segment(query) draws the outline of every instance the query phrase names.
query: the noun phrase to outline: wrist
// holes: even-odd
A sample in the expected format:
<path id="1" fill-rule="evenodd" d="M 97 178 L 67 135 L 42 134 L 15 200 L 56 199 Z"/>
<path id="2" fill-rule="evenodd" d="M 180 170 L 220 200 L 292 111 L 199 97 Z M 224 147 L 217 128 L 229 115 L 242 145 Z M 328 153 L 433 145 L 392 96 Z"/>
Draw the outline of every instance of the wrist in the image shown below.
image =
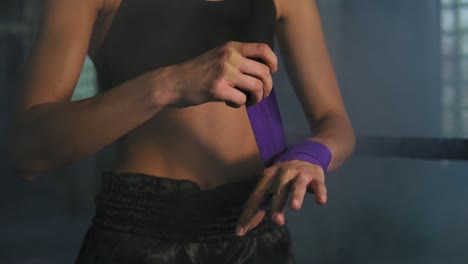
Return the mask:
<path id="1" fill-rule="evenodd" d="M 172 66 L 163 67 L 151 72 L 150 75 L 150 86 L 152 90 L 152 100 L 155 105 L 163 108 L 170 107 L 176 104 L 180 96 L 175 84 L 175 78 L 174 80 L 173 75 L 174 70 Z"/>
<path id="2" fill-rule="evenodd" d="M 320 166 L 326 173 L 331 161 L 332 154 L 329 148 L 323 144 L 317 141 L 307 139 L 300 143 L 293 146 L 276 158 L 275 163 L 294 160 L 299 160 L 304 161 Z"/>

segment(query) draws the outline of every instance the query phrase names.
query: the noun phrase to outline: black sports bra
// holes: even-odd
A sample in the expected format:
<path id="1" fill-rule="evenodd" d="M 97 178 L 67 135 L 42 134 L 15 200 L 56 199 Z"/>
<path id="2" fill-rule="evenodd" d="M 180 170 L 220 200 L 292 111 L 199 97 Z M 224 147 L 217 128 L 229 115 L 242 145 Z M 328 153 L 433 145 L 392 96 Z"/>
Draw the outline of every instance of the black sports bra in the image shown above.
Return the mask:
<path id="1" fill-rule="evenodd" d="M 191 59 L 227 41 L 256 42 L 269 44 L 273 49 L 274 41 L 274 28 L 276 20 L 276 12 L 274 0 L 231 0 L 217 1 L 195 0 L 122 0 L 107 35 L 95 57 L 95 62 L 100 90 L 105 90 L 142 74 L 161 67 L 177 64 Z"/>

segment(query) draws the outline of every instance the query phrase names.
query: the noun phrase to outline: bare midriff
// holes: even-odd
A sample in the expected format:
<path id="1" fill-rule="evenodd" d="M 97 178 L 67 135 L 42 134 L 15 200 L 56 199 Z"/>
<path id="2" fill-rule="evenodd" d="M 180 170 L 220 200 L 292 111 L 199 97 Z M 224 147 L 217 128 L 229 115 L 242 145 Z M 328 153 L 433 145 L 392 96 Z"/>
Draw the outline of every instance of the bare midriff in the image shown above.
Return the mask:
<path id="1" fill-rule="evenodd" d="M 119 173 L 134 172 L 175 179 L 187 179 L 199 183 L 201 187 L 206 189 L 260 175 L 264 167 L 255 140 L 246 111 L 245 107 L 238 109 L 230 108 L 223 103 L 207 103 L 199 106 L 180 109 L 166 109 L 123 137 L 119 142 L 119 150 L 118 157 L 112 170 Z"/>

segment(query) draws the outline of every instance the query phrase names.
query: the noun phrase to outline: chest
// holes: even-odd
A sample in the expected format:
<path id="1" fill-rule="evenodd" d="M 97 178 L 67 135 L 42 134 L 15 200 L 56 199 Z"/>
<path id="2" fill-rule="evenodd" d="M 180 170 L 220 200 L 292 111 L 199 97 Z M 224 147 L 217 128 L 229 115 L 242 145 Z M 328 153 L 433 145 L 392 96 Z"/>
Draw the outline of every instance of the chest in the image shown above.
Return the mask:
<path id="1" fill-rule="evenodd" d="M 98 59 L 97 64 L 98 74 L 107 75 L 105 79 L 112 78 L 104 86 L 113 85 L 126 80 L 153 69 L 179 63 L 193 58 L 227 41 L 258 42 L 273 45 L 274 27 L 276 20 L 276 12 L 274 0 L 231 0 L 217 1 L 195 0 L 122 0 L 114 16 L 97 55 Z"/>

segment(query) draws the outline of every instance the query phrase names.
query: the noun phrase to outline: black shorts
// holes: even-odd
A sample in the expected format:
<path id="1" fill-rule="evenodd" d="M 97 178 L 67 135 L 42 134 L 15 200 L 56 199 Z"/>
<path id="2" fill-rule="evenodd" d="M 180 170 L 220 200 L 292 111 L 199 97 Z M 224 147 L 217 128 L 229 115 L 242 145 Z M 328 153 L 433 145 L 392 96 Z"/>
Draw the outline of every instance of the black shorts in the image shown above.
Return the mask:
<path id="1" fill-rule="evenodd" d="M 272 222 L 268 213 L 260 224 L 242 237 L 234 236 L 234 230 L 243 207 L 257 180 L 253 178 L 245 181 L 225 184 L 211 190 L 202 190 L 196 182 L 158 177 L 135 173 L 116 174 L 111 172 L 105 172 L 101 188 L 96 200 L 96 213 L 92 225 L 87 233 L 76 262 L 78 264 L 111 264 L 218 263 L 272 263 L 285 264 L 294 263 L 291 248 L 290 237 L 286 226 L 278 227 Z"/>

